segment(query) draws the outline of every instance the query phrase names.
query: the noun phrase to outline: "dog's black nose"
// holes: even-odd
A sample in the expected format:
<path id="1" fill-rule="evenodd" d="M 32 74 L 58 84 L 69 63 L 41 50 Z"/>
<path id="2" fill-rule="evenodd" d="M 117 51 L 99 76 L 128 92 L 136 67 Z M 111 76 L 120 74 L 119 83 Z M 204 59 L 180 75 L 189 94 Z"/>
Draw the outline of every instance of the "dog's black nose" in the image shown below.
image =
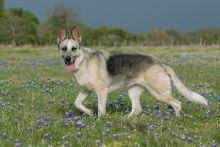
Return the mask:
<path id="1" fill-rule="evenodd" d="M 69 56 L 65 58 L 65 62 L 66 64 L 70 64 L 71 62 L 71 56 L 70 58 Z"/>

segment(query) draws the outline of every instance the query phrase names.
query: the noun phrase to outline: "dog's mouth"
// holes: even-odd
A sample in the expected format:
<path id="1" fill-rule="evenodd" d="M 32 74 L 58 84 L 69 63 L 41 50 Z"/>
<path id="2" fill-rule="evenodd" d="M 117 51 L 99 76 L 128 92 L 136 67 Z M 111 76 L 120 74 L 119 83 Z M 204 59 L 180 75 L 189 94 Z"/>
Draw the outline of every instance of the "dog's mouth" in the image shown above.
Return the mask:
<path id="1" fill-rule="evenodd" d="M 65 61 L 66 67 L 66 71 L 69 72 L 73 72 L 74 70 L 74 66 L 75 60 L 74 58 L 72 62 L 70 62 L 66 63 Z"/>

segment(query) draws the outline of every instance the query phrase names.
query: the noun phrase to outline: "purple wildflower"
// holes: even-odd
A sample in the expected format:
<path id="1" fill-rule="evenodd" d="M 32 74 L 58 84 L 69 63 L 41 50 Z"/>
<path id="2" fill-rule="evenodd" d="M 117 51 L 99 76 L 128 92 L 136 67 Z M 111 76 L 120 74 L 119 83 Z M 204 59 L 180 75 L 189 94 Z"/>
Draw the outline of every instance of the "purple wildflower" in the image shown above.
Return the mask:
<path id="1" fill-rule="evenodd" d="M 65 116 L 67 117 L 65 118 L 71 118 L 73 116 L 73 112 L 71 111 L 68 112 L 67 111 Z"/>
<path id="2" fill-rule="evenodd" d="M 155 110 L 160 110 L 160 104 L 158 102 L 154 107 Z"/>
<path id="3" fill-rule="evenodd" d="M 189 105 L 193 102 L 189 100 L 185 103 L 185 105 Z"/>
<path id="4" fill-rule="evenodd" d="M 167 130 L 167 127 L 165 126 L 161 126 L 161 130 L 163 131 Z"/>
<path id="5" fill-rule="evenodd" d="M 37 120 L 36 122 L 37 126 L 42 126 L 44 123 L 45 122 L 41 120 Z"/>
<path id="6" fill-rule="evenodd" d="M 17 147 L 21 147 L 21 142 L 17 139 L 15 142 L 15 146 Z"/>
<path id="7" fill-rule="evenodd" d="M 67 141 L 69 138 L 68 136 L 63 136 L 63 138 L 62 136 L 63 140 Z"/>
<path id="8" fill-rule="evenodd" d="M 217 143 L 213 140 L 212 143 L 212 147 L 217 147 Z"/>
<path id="9" fill-rule="evenodd" d="M 62 99 L 61 99 L 60 103 L 61 101 L 61 106 L 64 107 L 65 103 L 65 101 L 66 100 Z"/>
<path id="10" fill-rule="evenodd" d="M 220 96 L 216 96 L 216 99 L 219 103 L 220 101 Z"/>
<path id="11" fill-rule="evenodd" d="M 151 131 L 152 129 L 153 131 L 156 126 L 149 123 L 147 123 L 146 128 Z"/>
<path id="12" fill-rule="evenodd" d="M 212 110 L 210 110 L 206 112 L 209 116 L 215 113 L 214 112 L 213 110 Z"/>
<path id="13" fill-rule="evenodd" d="M 96 144 L 98 147 L 102 145 L 102 141 L 101 140 L 97 140 L 96 143 Z"/>
<path id="14" fill-rule="evenodd" d="M 186 141 L 189 143 L 192 142 L 192 138 L 190 137 L 188 137 Z"/>
<path id="15" fill-rule="evenodd" d="M 66 122 L 64 122 L 64 127 L 68 127 L 68 123 Z"/>
<path id="16" fill-rule="evenodd" d="M 119 136 L 117 134 L 113 134 L 112 138 L 116 140 L 119 140 Z"/>
<path id="17" fill-rule="evenodd" d="M 76 124 L 80 126 L 81 124 L 82 126 L 82 121 L 81 120 L 77 120 Z"/>
<path id="18" fill-rule="evenodd" d="M 112 127 L 112 123 L 110 122 L 106 122 L 105 125 L 107 128 L 111 128 Z"/>
<path id="19" fill-rule="evenodd" d="M 81 117 L 82 116 L 77 116 L 73 118 L 75 121 L 80 119 Z"/>
<path id="20" fill-rule="evenodd" d="M 110 130 L 108 129 L 106 129 L 106 134 L 110 134 Z"/>
<path id="21" fill-rule="evenodd" d="M 51 137 L 47 132 L 45 135 L 44 133 L 44 138 L 49 141 L 53 140 L 52 139 L 52 135 Z"/>
<path id="22" fill-rule="evenodd" d="M 78 142 L 81 142 L 82 138 L 82 136 L 81 132 L 77 132 L 76 137 Z"/>
<path id="23" fill-rule="evenodd" d="M 1 102 L 0 103 L 0 107 L 5 107 L 5 103 Z"/>

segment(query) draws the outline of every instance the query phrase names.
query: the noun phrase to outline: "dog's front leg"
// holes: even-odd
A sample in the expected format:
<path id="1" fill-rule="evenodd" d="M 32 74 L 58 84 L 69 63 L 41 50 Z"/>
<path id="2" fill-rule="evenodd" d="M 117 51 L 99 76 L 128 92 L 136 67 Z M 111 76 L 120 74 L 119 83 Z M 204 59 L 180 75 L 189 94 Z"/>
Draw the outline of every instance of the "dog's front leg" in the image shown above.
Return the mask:
<path id="1" fill-rule="evenodd" d="M 106 102 L 107 98 L 108 88 L 100 88 L 102 89 L 97 89 L 96 92 L 98 100 L 98 117 L 102 117 L 100 116 L 105 115 L 106 111 Z"/>
<path id="2" fill-rule="evenodd" d="M 89 92 L 88 90 L 82 89 L 81 90 L 81 91 L 75 101 L 75 106 L 79 109 L 85 113 L 89 115 L 93 115 L 91 110 L 84 106 L 82 103 L 86 98 L 88 96 Z"/>

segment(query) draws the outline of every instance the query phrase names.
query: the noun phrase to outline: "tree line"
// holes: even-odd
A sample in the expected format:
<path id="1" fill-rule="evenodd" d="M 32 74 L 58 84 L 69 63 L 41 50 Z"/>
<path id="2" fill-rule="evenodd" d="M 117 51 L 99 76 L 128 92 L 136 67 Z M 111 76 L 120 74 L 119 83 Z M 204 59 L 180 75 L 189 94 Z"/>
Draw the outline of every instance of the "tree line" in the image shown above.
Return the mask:
<path id="1" fill-rule="evenodd" d="M 4 9 L 4 1 L 0 0 L 0 44 L 4 44 L 8 45 L 19 46 L 27 44 L 30 44 L 35 46 L 52 45 L 56 44 L 56 39 L 58 31 L 61 26 L 64 27 L 71 28 L 71 24 L 76 24 L 81 31 L 83 38 L 84 38 L 83 43 L 84 45 L 93 46 L 135 46 L 133 45 L 163 46 L 194 45 L 220 45 L 220 28 L 206 29 L 201 29 L 192 31 L 184 35 L 173 29 L 151 29 L 146 32 L 141 33 L 137 34 L 132 33 L 120 28 L 114 28 L 106 26 L 102 26 L 97 28 L 91 28 L 86 25 L 79 20 L 80 11 L 76 8 L 68 8 L 61 4 L 60 5 L 56 5 L 50 9 L 47 17 L 44 21 L 40 22 L 36 16 L 32 12 L 25 10 L 21 8 L 16 8 Z"/>

